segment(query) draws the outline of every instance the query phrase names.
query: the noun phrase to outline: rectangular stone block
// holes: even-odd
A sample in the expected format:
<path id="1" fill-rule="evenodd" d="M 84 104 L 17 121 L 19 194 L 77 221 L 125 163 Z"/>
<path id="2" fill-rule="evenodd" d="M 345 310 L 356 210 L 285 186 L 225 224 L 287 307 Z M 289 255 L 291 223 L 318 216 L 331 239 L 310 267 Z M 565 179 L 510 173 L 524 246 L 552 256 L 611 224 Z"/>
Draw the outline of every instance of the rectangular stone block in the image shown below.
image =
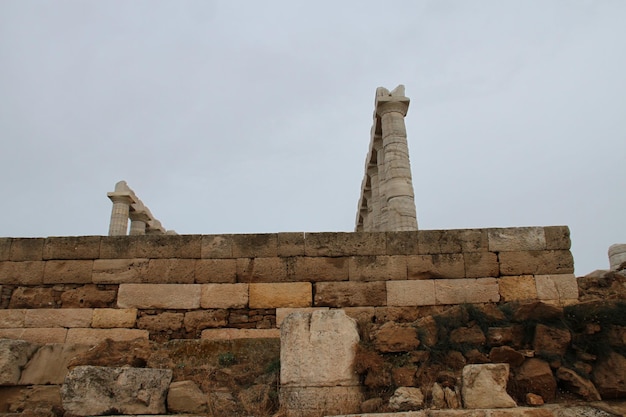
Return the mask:
<path id="1" fill-rule="evenodd" d="M 301 312 L 308 313 L 319 310 L 328 310 L 328 307 L 307 307 L 303 308 L 276 308 L 276 328 L 280 328 L 282 321 L 290 314 L 297 312 Z"/>
<path id="2" fill-rule="evenodd" d="M 96 328 L 131 328 L 135 327 L 137 315 L 137 309 L 132 308 L 128 309 L 99 308 L 93 310 L 93 317 L 91 327 Z"/>
<path id="3" fill-rule="evenodd" d="M 537 293 L 537 297 L 541 300 L 577 300 L 579 295 L 577 281 L 574 274 L 556 274 L 552 275 L 536 275 L 535 278 Z"/>
<path id="4" fill-rule="evenodd" d="M 140 235 L 138 236 L 107 236 L 101 238 L 100 254 L 100 258 L 111 259 L 148 258 L 152 259 L 169 258 L 181 258 L 198 259 L 201 255 L 202 235 Z"/>
<path id="5" fill-rule="evenodd" d="M 201 284 L 120 284 L 117 303 L 119 308 L 158 309 L 196 309 L 200 307 Z"/>
<path id="6" fill-rule="evenodd" d="M 277 233 L 278 244 L 277 253 L 279 257 L 284 257 L 305 256 L 305 234 L 302 232 L 287 232 L 285 233 Z"/>
<path id="7" fill-rule="evenodd" d="M 11 244 L 9 260 L 14 261 L 39 261 L 43 260 L 43 245 L 45 239 L 41 238 L 11 238 Z"/>
<path id="8" fill-rule="evenodd" d="M 18 340 L 23 340 L 34 343 L 40 344 L 61 343 L 65 343 L 66 337 L 68 330 L 64 328 L 15 328 L 13 329 L 0 329 L 0 339 L 4 338 Z"/>
<path id="9" fill-rule="evenodd" d="M 325 232 L 323 233 L 307 233 L 305 236 L 305 255 L 312 257 L 331 257 L 342 256 L 365 255 L 386 255 L 386 234 L 383 232 L 357 232 L 353 233 Z"/>
<path id="10" fill-rule="evenodd" d="M 7 261 L 11 258 L 10 257 L 11 238 L 0 238 L 0 261 Z"/>
<path id="11" fill-rule="evenodd" d="M 26 313 L 26 309 L 0 309 L 0 328 L 17 328 L 24 327 L 24 322 Z"/>
<path id="12" fill-rule="evenodd" d="M 97 259 L 100 255 L 100 244 L 101 236 L 82 236 L 78 237 L 49 237 L 45 239 L 43 250 L 43 260 L 68 260 L 91 259 Z"/>
<path id="13" fill-rule="evenodd" d="M 92 282 L 92 278 L 93 260 L 51 260 L 45 262 L 43 281 L 44 284 L 59 284 L 63 283 L 70 284 L 84 284 Z"/>
<path id="14" fill-rule="evenodd" d="M 386 291 L 386 286 L 384 281 L 372 282 L 353 282 L 320 282 L 315 284 L 315 293 L 314 306 L 343 307 L 378 306 L 382 306 L 386 305 L 387 298 Z"/>
<path id="15" fill-rule="evenodd" d="M 574 264 L 572 256 L 569 251 L 561 250 L 555 251 L 534 251 L 512 252 L 499 252 L 500 270 L 500 275 L 527 275 L 568 274 L 574 272 Z"/>
<path id="16" fill-rule="evenodd" d="M 407 280 L 407 256 L 392 256 L 380 255 L 378 256 L 354 256 L 349 258 L 349 281 L 375 281 L 398 280 Z"/>
<path id="17" fill-rule="evenodd" d="M 235 283 L 237 275 L 237 260 L 233 259 L 201 259 L 196 261 L 195 266 L 195 283 Z"/>
<path id="18" fill-rule="evenodd" d="M 408 280 L 406 281 L 390 281 L 386 283 L 387 297 L 387 306 L 417 306 L 436 305 L 435 292 L 435 287 L 434 280 Z"/>
<path id="19" fill-rule="evenodd" d="M 244 339 L 267 338 L 280 338 L 280 329 L 245 329 L 223 328 L 221 329 L 204 329 L 201 334 L 201 339 L 206 340 L 227 340 Z"/>
<path id="20" fill-rule="evenodd" d="M 276 257 L 278 253 L 278 239 L 277 234 L 239 234 L 235 235 L 232 235 L 232 241 L 233 257 L 238 258 L 263 258 Z"/>
<path id="21" fill-rule="evenodd" d="M 443 253 L 445 254 L 427 255 L 413 255 L 407 257 L 407 269 L 408 279 L 413 280 L 426 279 L 461 278 L 465 278 L 465 270 L 464 255 L 460 253 Z"/>
<path id="22" fill-rule="evenodd" d="M 202 308 L 213 309 L 246 308 L 248 304 L 249 284 L 243 283 L 237 283 L 233 284 L 206 284 L 202 285 L 201 294 L 201 299 L 200 304 Z"/>
<path id="23" fill-rule="evenodd" d="M 233 240 L 232 235 L 203 235 L 202 238 L 201 257 L 204 259 L 224 259 L 233 258 Z"/>
<path id="24" fill-rule="evenodd" d="M 546 249 L 546 239 L 543 227 L 515 227 L 513 228 L 496 228 L 488 230 L 489 244 L 489 251 L 494 252 L 529 251 L 540 251 Z"/>
<path id="25" fill-rule="evenodd" d="M 349 265 L 348 258 L 342 257 L 298 257 L 294 259 L 294 281 L 309 281 L 313 282 L 326 281 L 343 281 L 349 279 Z"/>
<path id="26" fill-rule="evenodd" d="M 142 278 L 142 283 L 175 284 L 193 284 L 195 280 L 195 265 L 196 259 L 150 259 L 149 262 L 147 272 Z"/>
<path id="27" fill-rule="evenodd" d="M 0 261 L 0 284 L 15 285 L 38 285 L 43 283 L 44 261 L 24 261 L 20 262 L 4 261 Z"/>
<path id="28" fill-rule="evenodd" d="M 309 307 L 312 303 L 312 284 L 308 282 L 295 282 L 291 283 L 252 283 L 249 287 L 249 308 L 269 308 L 292 307 Z"/>
<path id="29" fill-rule="evenodd" d="M 420 230 L 418 236 L 418 253 L 423 255 L 428 254 L 449 254 L 462 253 L 463 249 L 462 230 Z"/>
<path id="30" fill-rule="evenodd" d="M 28 328 L 49 328 L 62 327 L 66 328 L 77 327 L 90 327 L 92 320 L 93 310 L 89 308 L 68 308 L 66 309 L 30 309 L 26 310 L 24 326 Z"/>
<path id="31" fill-rule="evenodd" d="M 492 252 L 472 252 L 463 254 L 465 265 L 465 276 L 468 278 L 491 277 L 498 277 L 500 274 L 498 259 L 496 254 Z"/>
<path id="32" fill-rule="evenodd" d="M 446 279 L 434 281 L 436 302 L 439 305 L 471 303 L 479 303 L 498 302 L 500 298 L 498 284 L 495 278 L 480 278 L 478 279 Z"/>
<path id="33" fill-rule="evenodd" d="M 243 258 L 237 259 L 237 282 L 248 283 L 260 283 L 283 282 L 288 280 L 287 258 L 272 257 L 270 258 Z"/>
<path id="34" fill-rule="evenodd" d="M 546 241 L 546 250 L 569 250 L 571 247 L 570 232 L 569 227 L 565 226 L 550 226 L 544 228 L 545 237 Z"/>
<path id="35" fill-rule="evenodd" d="M 530 275 L 524 275 L 518 276 L 503 277 L 498 280 L 499 289 L 501 300 L 505 302 L 525 300 L 537 300 L 537 293 L 534 276 Z"/>
<path id="36" fill-rule="evenodd" d="M 137 339 L 149 339 L 149 333 L 147 330 L 135 329 L 101 329 L 79 328 L 72 328 L 67 331 L 67 336 L 66 343 L 71 344 L 91 345 L 94 346 L 108 339 L 118 342 L 125 341 L 131 341 Z"/>
<path id="37" fill-rule="evenodd" d="M 396 231 L 392 232 L 386 232 L 386 255 L 415 255 L 419 254 L 418 249 L 418 241 L 419 231 Z"/>
<path id="38" fill-rule="evenodd" d="M 145 258 L 137 258 L 133 259 L 98 259 L 94 260 L 92 276 L 92 282 L 96 284 L 109 284 L 132 283 L 140 283 L 148 271 L 149 259 Z"/>

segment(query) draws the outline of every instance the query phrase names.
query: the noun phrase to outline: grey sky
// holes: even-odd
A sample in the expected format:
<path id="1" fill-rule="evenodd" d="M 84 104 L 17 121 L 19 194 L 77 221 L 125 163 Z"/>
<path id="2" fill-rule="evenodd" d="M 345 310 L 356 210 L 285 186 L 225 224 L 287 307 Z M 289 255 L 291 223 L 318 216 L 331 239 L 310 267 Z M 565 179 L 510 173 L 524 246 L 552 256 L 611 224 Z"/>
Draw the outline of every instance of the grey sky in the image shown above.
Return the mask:
<path id="1" fill-rule="evenodd" d="M 106 235 L 111 205 L 105 194 L 124 178 L 167 228 L 183 234 L 244 233 L 291 231 L 352 231 L 368 145 L 375 87 L 403 84 L 412 102 L 406 119 L 420 229 L 561 225 L 570 225 L 577 275 L 608 267 L 607 246 L 626 241 L 626 1 L 510 1 L 238 1 L 62 1 L 0 0 L 0 150 L 1 236 Z"/>

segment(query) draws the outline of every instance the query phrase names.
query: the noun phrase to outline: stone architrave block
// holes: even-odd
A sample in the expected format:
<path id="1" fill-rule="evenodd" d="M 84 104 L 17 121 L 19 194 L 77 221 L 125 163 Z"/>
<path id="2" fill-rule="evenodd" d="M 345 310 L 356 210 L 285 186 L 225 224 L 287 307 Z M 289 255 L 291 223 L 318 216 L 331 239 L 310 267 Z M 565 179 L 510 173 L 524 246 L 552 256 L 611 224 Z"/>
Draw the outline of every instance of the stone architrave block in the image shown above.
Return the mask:
<path id="1" fill-rule="evenodd" d="M 232 235 L 203 235 L 201 243 L 201 259 L 226 259 L 233 258 L 233 248 Z"/>
<path id="2" fill-rule="evenodd" d="M 64 328 L 15 328 L 11 329 L 0 329 L 0 339 L 7 338 L 5 339 L 24 340 L 33 343 L 41 344 L 56 343 L 65 343 L 68 330 Z"/>
<path id="3" fill-rule="evenodd" d="M 244 283 L 271 283 L 288 281 L 288 277 L 287 262 L 286 258 L 272 257 L 270 258 L 241 258 L 237 259 L 236 267 L 237 281 Z"/>
<path id="4" fill-rule="evenodd" d="M 546 249 L 546 241 L 544 227 L 517 227 L 515 228 L 500 228 L 488 230 L 489 246 L 489 252 L 495 252 L 531 251 L 541 251 Z"/>
<path id="5" fill-rule="evenodd" d="M 312 303 L 312 284 L 308 282 L 295 282 L 293 283 L 252 283 L 249 287 L 249 308 L 253 309 L 258 308 L 301 307 L 310 307 Z"/>
<path id="6" fill-rule="evenodd" d="M 509 364 L 480 364 L 476 365 L 467 365 L 463 368 L 462 379 L 462 395 L 465 408 L 474 409 L 509 408 L 516 407 L 516 403 L 508 394 L 506 390 L 509 374 Z"/>
<path id="7" fill-rule="evenodd" d="M 278 238 L 277 234 L 238 234 L 234 235 L 231 235 L 232 243 L 232 253 L 234 258 L 253 258 L 262 257 L 264 258 L 277 257 L 278 253 Z"/>
<path id="8" fill-rule="evenodd" d="M 136 258 L 134 259 L 98 259 L 94 260 L 92 276 L 92 283 L 99 284 L 141 283 L 142 277 L 147 274 L 149 259 L 145 258 Z"/>
<path id="9" fill-rule="evenodd" d="M 43 281 L 44 284 L 86 284 L 92 282 L 92 272 L 94 261 L 92 260 L 51 260 L 45 262 Z"/>
<path id="10" fill-rule="evenodd" d="M 564 250 L 552 250 L 550 251 L 532 251 L 510 252 L 501 252 L 499 255 L 501 275 L 523 275 L 532 274 L 536 275 L 555 274 L 569 274 L 574 272 L 574 262 L 570 251 Z"/>
<path id="11" fill-rule="evenodd" d="M 94 346 L 108 339 L 115 341 L 131 341 L 137 339 L 148 339 L 150 333 L 146 330 L 136 329 L 127 329 L 123 328 L 115 329 L 102 329 L 80 328 L 72 328 L 67 331 L 66 343 L 71 344 L 77 344 Z"/>
<path id="12" fill-rule="evenodd" d="M 204 329 L 201 334 L 201 339 L 206 340 L 229 340 L 244 339 L 267 338 L 280 338 L 280 329 L 247 329 L 225 328 L 219 328 L 217 329 Z"/>
<path id="13" fill-rule="evenodd" d="M 0 309 L 0 328 L 17 328 L 24 327 L 25 316 L 27 310 L 23 309 Z"/>
<path id="14" fill-rule="evenodd" d="M 480 278 L 478 279 L 455 279 L 435 280 L 435 296 L 437 305 L 471 303 L 479 303 L 498 302 L 500 298 L 498 284 L 496 278 Z"/>
<path id="15" fill-rule="evenodd" d="M 535 282 L 535 278 L 531 275 L 523 275 L 521 276 L 511 276 L 499 278 L 498 282 L 501 300 L 507 302 L 511 301 L 530 300 L 536 300 L 538 296 Z"/>
<path id="16" fill-rule="evenodd" d="M 497 256 L 494 252 L 473 252 L 471 253 L 464 253 L 463 255 L 465 263 L 465 278 L 498 277 L 500 274 L 500 269 Z"/>
<path id="17" fill-rule="evenodd" d="M 543 300 L 557 300 L 561 301 L 566 300 L 577 300 L 579 295 L 577 281 L 574 274 L 560 274 L 556 275 L 536 275 L 535 279 L 538 299 Z"/>
<path id="18" fill-rule="evenodd" d="M 25 366 L 37 349 L 38 345 L 21 340 L 16 340 L 0 339 L 0 385 L 17 385 L 21 375 L 22 368 Z"/>
<path id="19" fill-rule="evenodd" d="M 118 292 L 117 304 L 119 308 L 158 309 L 196 309 L 200 307 L 201 288 L 202 284 L 120 284 Z"/>
<path id="20" fill-rule="evenodd" d="M 570 231 L 568 226 L 549 226 L 544 228 L 544 230 L 546 241 L 546 250 L 569 250 L 571 247 Z"/>
<path id="21" fill-rule="evenodd" d="M 408 279 L 438 279 L 445 278 L 449 279 L 465 277 L 465 272 L 464 255 L 459 253 L 454 254 L 419 255 L 407 256 Z"/>
<path id="22" fill-rule="evenodd" d="M 19 381 L 19 385 L 33 385 L 62 384 L 67 373 L 69 361 L 79 354 L 87 351 L 90 347 L 86 345 L 58 344 L 47 344 L 40 347 L 23 369 Z"/>
<path id="23" fill-rule="evenodd" d="M 354 256 L 349 258 L 349 281 L 375 281 L 398 280 L 407 280 L 407 258 L 404 256 Z"/>
<path id="24" fill-rule="evenodd" d="M 93 317 L 91 327 L 96 328 L 131 328 L 135 327 L 137 315 L 137 309 L 133 308 L 125 309 L 103 308 L 93 309 Z"/>
<path id="25" fill-rule="evenodd" d="M 314 306 L 318 307 L 323 306 L 340 308 L 341 307 L 385 306 L 387 301 L 386 286 L 386 282 L 382 281 L 374 281 L 372 282 L 319 282 L 315 284 L 316 292 L 315 290 Z"/>
<path id="26" fill-rule="evenodd" d="M 89 308 L 66 308 L 64 309 L 30 309 L 26 310 L 24 326 L 28 328 L 50 328 L 61 327 L 65 328 L 80 327 L 90 327 L 92 322 L 93 310 Z"/>
<path id="27" fill-rule="evenodd" d="M 406 281 L 390 281 L 386 283 L 387 293 L 387 306 L 427 306 L 436 304 L 435 291 L 435 280 L 408 280 Z"/>
<path id="28" fill-rule="evenodd" d="M 195 259 L 150 259 L 146 274 L 142 278 L 142 283 L 169 284 L 193 284 L 195 280 Z"/>
<path id="29" fill-rule="evenodd" d="M 39 261 L 43 260 L 43 247 L 45 239 L 43 238 L 12 238 L 11 241 L 9 260 L 14 261 Z"/>
<path id="30" fill-rule="evenodd" d="M 298 257 L 294 259 L 294 281 L 310 281 L 314 282 L 327 281 L 347 281 L 349 278 L 349 265 L 348 258 L 344 257 Z"/>
<path id="31" fill-rule="evenodd" d="M 330 309 L 327 307 L 307 307 L 303 308 L 276 308 L 276 328 L 280 328 L 282 323 L 286 317 L 290 314 L 298 312 L 299 313 L 311 313 L 315 311 L 321 310 L 326 311 Z"/>
<path id="32" fill-rule="evenodd" d="M 41 261 L 24 261 L 20 262 L 4 261 L 0 263 L 0 284 L 15 285 L 38 285 L 43 283 L 44 266 L 45 262 Z"/>
<path id="33" fill-rule="evenodd" d="M 200 284 L 217 283 L 235 283 L 237 274 L 237 259 L 198 259 L 195 264 L 195 282 Z"/>
<path id="34" fill-rule="evenodd" d="M 284 232 L 282 233 L 278 233 L 277 236 L 278 243 L 277 254 L 279 257 L 283 257 L 304 256 L 305 252 L 305 233 L 301 232 Z"/>
<path id="35" fill-rule="evenodd" d="M 200 307 L 208 309 L 227 309 L 231 308 L 236 309 L 246 308 L 248 304 L 249 294 L 249 284 L 241 283 L 237 283 L 233 284 L 202 284 Z"/>
<path id="36" fill-rule="evenodd" d="M 67 412 L 80 416 L 99 415 L 110 414 L 112 410 L 119 414 L 166 414 L 166 394 L 172 378 L 172 371 L 168 369 L 136 368 L 115 368 L 88 366 L 78 366 L 69 371 L 61 390 L 63 407 Z"/>
<path id="37" fill-rule="evenodd" d="M 100 246 L 101 236 L 82 236 L 78 237 L 50 237 L 46 238 L 43 248 L 43 260 L 68 260 L 91 259 L 97 259 L 100 255 Z"/>
<path id="38" fill-rule="evenodd" d="M 323 232 L 321 233 L 307 233 L 305 236 L 305 255 L 312 257 L 326 257 L 349 256 L 386 255 L 386 237 L 385 233 L 375 232 L 359 232 L 355 233 L 333 232 Z"/>
<path id="39" fill-rule="evenodd" d="M 0 238 L 0 261 L 8 261 L 10 258 L 11 238 Z"/>

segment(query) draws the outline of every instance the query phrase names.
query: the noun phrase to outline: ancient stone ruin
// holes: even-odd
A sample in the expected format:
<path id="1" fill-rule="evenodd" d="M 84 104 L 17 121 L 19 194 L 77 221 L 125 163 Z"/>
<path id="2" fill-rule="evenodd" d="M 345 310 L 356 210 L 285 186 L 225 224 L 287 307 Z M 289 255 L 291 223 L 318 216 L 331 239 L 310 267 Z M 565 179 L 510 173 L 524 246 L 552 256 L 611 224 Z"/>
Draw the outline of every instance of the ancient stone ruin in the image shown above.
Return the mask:
<path id="1" fill-rule="evenodd" d="M 404 121 L 409 102 L 400 86 L 392 91 L 377 89 L 374 118 L 354 233 L 280 233 L 245 235 L 179 235 L 168 233 L 123 181 L 108 195 L 113 204 L 109 236 L 28 238 L 0 237 L 0 414 L 37 416 L 172 415 L 311 417 L 339 415 L 418 417 L 517 417 L 616 416 L 626 414 L 626 244 L 609 248 L 609 268 L 576 278 L 568 226 L 436 230 L 418 230 Z"/>

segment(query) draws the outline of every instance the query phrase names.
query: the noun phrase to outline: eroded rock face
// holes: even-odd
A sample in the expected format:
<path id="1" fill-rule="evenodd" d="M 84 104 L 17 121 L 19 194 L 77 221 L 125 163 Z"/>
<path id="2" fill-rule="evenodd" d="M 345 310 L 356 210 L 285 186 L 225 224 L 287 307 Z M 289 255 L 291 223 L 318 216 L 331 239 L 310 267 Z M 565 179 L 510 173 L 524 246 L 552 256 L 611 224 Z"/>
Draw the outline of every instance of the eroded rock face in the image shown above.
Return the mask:
<path id="1" fill-rule="evenodd" d="M 17 385 L 21 375 L 22 370 L 33 354 L 37 350 L 38 346 L 28 342 L 19 340 L 0 339 L 0 385 Z"/>
<path id="2" fill-rule="evenodd" d="M 594 369 L 592 377 L 596 387 L 603 399 L 607 399 L 626 398 L 626 358 L 612 351 L 608 357 L 599 363 Z"/>
<path id="3" fill-rule="evenodd" d="M 421 409 L 424 404 L 424 396 L 420 388 L 408 387 L 399 387 L 394 393 L 389 402 L 389 406 L 392 410 L 401 411 L 408 411 Z"/>
<path id="4" fill-rule="evenodd" d="M 546 401 L 553 401 L 555 397 L 557 384 L 549 364 L 546 362 L 536 358 L 532 358 L 525 361 L 515 375 L 515 379 L 516 385 L 521 392 L 530 392 L 541 396 Z"/>
<path id="5" fill-rule="evenodd" d="M 556 376 L 558 379 L 568 390 L 577 394 L 587 401 L 600 401 L 601 399 L 600 395 L 592 382 L 582 377 L 572 370 L 561 366 L 556 372 Z"/>
<path id="6" fill-rule="evenodd" d="M 420 341 L 418 337 L 418 333 L 415 327 L 408 325 L 404 325 L 393 322 L 386 322 L 379 330 L 374 333 L 374 344 L 377 349 L 382 352 L 403 352 L 415 350 L 420 345 Z"/>
<path id="7" fill-rule="evenodd" d="M 90 366 L 78 366 L 69 372 L 61 389 L 61 395 L 64 409 L 68 412 L 79 416 L 117 414 L 164 414 L 166 410 L 165 401 L 167 392 L 172 376 L 172 370 L 141 368 L 110 368 Z"/>
<path id="8" fill-rule="evenodd" d="M 167 396 L 167 407 L 170 412 L 183 413 L 200 413 L 208 411 L 207 404 L 208 396 L 202 392 L 195 382 L 187 380 L 183 381 L 174 382 L 170 385 Z"/>
<path id="9" fill-rule="evenodd" d="M 509 364 L 481 364 L 479 365 L 469 365 L 464 367 L 463 372 L 462 397 L 465 407 L 474 409 L 485 408 L 506 408 L 515 407 L 517 403 L 507 394 L 506 389 L 509 373 Z"/>

